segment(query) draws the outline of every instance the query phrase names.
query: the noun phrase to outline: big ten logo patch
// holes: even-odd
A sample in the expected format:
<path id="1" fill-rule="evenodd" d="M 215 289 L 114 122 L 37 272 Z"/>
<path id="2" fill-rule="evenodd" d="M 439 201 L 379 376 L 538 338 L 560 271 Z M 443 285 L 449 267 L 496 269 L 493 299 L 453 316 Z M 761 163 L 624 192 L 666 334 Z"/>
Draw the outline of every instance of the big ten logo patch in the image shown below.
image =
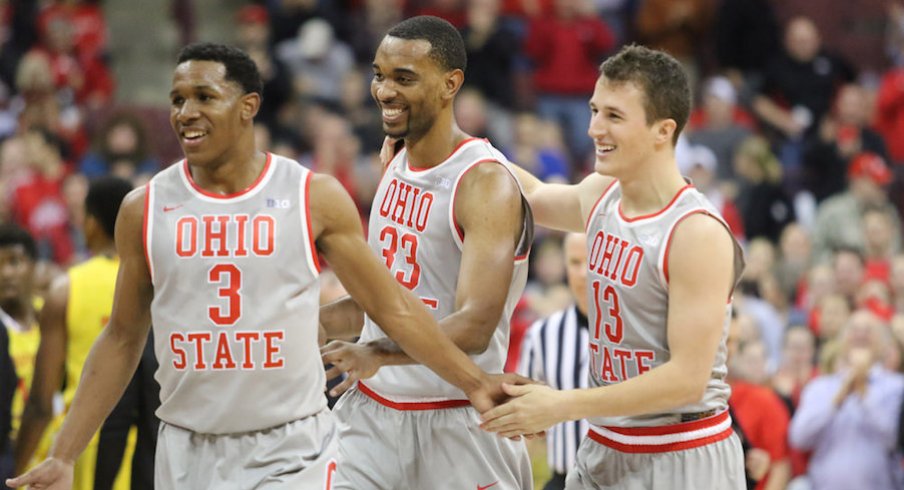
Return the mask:
<path id="1" fill-rule="evenodd" d="M 267 208 L 284 209 L 288 209 L 291 205 L 290 200 L 286 199 L 268 198 L 265 200 Z"/>

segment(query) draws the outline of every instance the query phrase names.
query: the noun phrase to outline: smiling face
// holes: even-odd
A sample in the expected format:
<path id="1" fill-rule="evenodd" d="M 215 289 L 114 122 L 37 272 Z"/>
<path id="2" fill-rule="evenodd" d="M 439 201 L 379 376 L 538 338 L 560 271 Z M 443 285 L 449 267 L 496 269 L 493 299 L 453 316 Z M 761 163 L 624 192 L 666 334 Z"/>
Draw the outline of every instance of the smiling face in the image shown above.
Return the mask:
<path id="1" fill-rule="evenodd" d="M 595 170 L 601 174 L 619 177 L 645 159 L 652 153 L 656 145 L 657 137 L 656 133 L 662 121 L 652 123 L 648 122 L 644 107 L 645 96 L 643 92 L 636 84 L 629 82 L 613 82 L 600 76 L 590 100 L 591 120 L 588 133 L 595 143 Z"/>
<path id="2" fill-rule="evenodd" d="M 207 166 L 221 163 L 230 157 L 243 132 L 250 129 L 258 98 L 258 94 L 245 94 L 239 84 L 225 78 L 226 70 L 223 64 L 213 61 L 190 60 L 179 64 L 174 72 L 171 94 L 170 123 L 191 166 Z"/>
<path id="3" fill-rule="evenodd" d="M 443 88 L 449 74 L 461 70 L 444 71 L 430 55 L 431 45 L 427 40 L 409 40 L 388 36 L 382 41 L 376 53 L 373 64 L 374 76 L 371 83 L 371 94 L 381 110 L 383 130 L 390 137 L 417 140 L 424 136 L 432 127 L 446 99 L 443 94 Z"/>

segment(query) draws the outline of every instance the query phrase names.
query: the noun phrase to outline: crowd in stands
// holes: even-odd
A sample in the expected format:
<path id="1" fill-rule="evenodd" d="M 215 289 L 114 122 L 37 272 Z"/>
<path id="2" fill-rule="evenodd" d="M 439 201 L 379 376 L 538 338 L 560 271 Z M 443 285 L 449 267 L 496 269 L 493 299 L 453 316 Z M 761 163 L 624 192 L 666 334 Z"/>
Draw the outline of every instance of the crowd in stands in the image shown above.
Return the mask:
<path id="1" fill-rule="evenodd" d="M 748 266 L 735 295 L 737 352 L 732 356 L 733 408 L 748 439 L 769 453 L 773 473 L 760 483 L 761 488 L 784 488 L 808 480 L 813 488 L 901 488 L 904 482 L 898 433 L 904 383 L 904 263 L 901 216 L 904 211 L 904 2 L 895 0 L 809 2 L 801 0 L 250 0 L 231 15 L 233 42 L 254 57 L 265 79 L 264 101 L 256 121 L 260 149 L 292 157 L 316 171 L 334 174 L 357 202 L 364 220 L 380 176 L 381 121 L 369 95 L 372 54 L 386 29 L 409 15 L 430 14 L 445 18 L 462 31 L 469 57 L 465 86 L 457 100 L 456 117 L 464 131 L 489 139 L 514 162 L 548 181 L 576 182 L 593 169 L 593 148 L 587 130 L 590 114 L 587 104 L 603 58 L 632 41 L 668 51 L 684 64 L 695 88 L 695 108 L 676 152 L 681 169 L 719 208 L 746 250 Z M 53 277 L 88 255 L 80 225 L 88 180 L 113 174 L 139 185 L 178 157 L 154 145 L 146 113 L 118 100 L 103 0 L 9 0 L 0 3 L 0 223 L 16 223 L 36 239 L 38 260 L 33 295 L 40 298 Z M 533 250 L 531 279 L 514 321 L 513 357 L 528 323 L 569 305 L 559 234 L 539 230 Z M 760 424 L 751 400 L 768 404 L 769 421 Z M 175 14 L 193 8 L 190 0 L 173 0 Z"/>

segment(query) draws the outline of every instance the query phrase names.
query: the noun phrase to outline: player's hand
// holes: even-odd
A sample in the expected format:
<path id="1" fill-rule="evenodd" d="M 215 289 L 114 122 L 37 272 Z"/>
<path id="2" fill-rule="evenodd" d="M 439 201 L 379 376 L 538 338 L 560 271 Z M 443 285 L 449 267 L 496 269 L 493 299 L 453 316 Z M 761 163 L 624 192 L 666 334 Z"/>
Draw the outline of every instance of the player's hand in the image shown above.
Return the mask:
<path id="1" fill-rule="evenodd" d="M 758 481 L 765 477 L 769 469 L 771 461 L 771 458 L 768 452 L 762 449 L 756 448 L 751 448 L 747 453 L 745 459 L 745 466 L 748 476 L 753 480 Z"/>
<path id="2" fill-rule="evenodd" d="M 518 385 L 533 384 L 537 382 L 526 377 L 513 373 L 504 373 L 498 374 L 486 375 L 480 388 L 467 394 L 474 408 L 481 414 L 511 398 L 503 389 L 503 384 Z"/>
<path id="3" fill-rule="evenodd" d="M 515 437 L 525 435 L 536 435 L 556 424 L 568 420 L 564 417 L 563 404 L 563 392 L 540 384 L 531 384 L 519 386 L 503 384 L 503 391 L 512 399 L 501 405 L 482 413 L 483 422 L 480 427 L 491 432 L 495 432 L 504 437 Z"/>
<path id="4" fill-rule="evenodd" d="M 22 475 L 15 478 L 6 479 L 6 485 L 13 488 L 21 488 L 27 485 L 29 489 L 38 490 L 71 490 L 73 481 L 73 464 L 54 458 L 48 458 L 34 468 Z"/>
<path id="5" fill-rule="evenodd" d="M 391 161 L 400 148 L 399 147 L 399 140 L 388 136 L 385 137 L 379 154 L 382 168 L 385 169 Z"/>
<path id="6" fill-rule="evenodd" d="M 334 397 L 341 395 L 359 380 L 372 377 L 381 366 L 379 358 L 371 347 L 365 344 L 357 344 L 344 341 L 335 340 L 320 348 L 323 365 L 332 364 L 331 368 L 325 372 L 327 379 L 335 378 L 343 373 L 347 373 L 347 378 L 329 392 Z"/>

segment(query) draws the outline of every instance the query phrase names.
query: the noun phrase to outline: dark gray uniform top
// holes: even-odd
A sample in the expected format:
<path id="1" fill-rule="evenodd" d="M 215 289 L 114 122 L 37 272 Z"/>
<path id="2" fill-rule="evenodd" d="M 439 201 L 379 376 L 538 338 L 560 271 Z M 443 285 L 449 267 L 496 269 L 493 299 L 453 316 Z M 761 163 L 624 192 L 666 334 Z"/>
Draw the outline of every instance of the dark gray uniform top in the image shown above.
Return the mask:
<path id="1" fill-rule="evenodd" d="M 667 333 L 669 290 L 667 273 L 669 245 L 676 225 L 692 214 L 701 213 L 712 217 L 728 228 L 718 212 L 706 198 L 691 185 L 682 188 L 665 208 L 652 215 L 628 218 L 621 213 L 621 188 L 617 180 L 606 189 L 591 213 L 587 222 L 589 318 L 591 359 L 590 368 L 590 386 L 604 386 L 630 379 L 670 360 Z M 594 425 L 622 427 L 667 425 L 681 422 L 681 414 L 726 410 L 730 389 L 725 381 L 727 351 L 726 342 L 731 310 L 730 301 L 727 297 L 722 337 L 702 401 L 677 408 L 671 413 L 626 417 L 599 417 L 588 420 Z M 734 283 L 739 279 L 744 263 L 741 246 L 732 238 L 734 245 Z"/>
<path id="2" fill-rule="evenodd" d="M 156 375 L 161 387 L 161 406 L 156 413 L 164 422 L 200 433 L 221 434 L 262 430 L 315 414 L 327 406 L 324 395 L 325 377 L 318 349 L 319 268 L 312 238 L 308 199 L 312 173 L 293 160 L 268 153 L 266 166 L 257 181 L 244 191 L 226 197 L 210 193 L 195 185 L 184 161 L 165 169 L 151 180 L 147 188 L 144 235 L 148 263 L 154 287 L 151 315 L 155 334 L 155 351 L 160 364 Z"/>
<path id="3" fill-rule="evenodd" d="M 373 201 L 369 224 L 369 245 L 384 262 L 396 279 L 422 300 L 438 321 L 456 311 L 455 300 L 462 255 L 463 234 L 454 217 L 454 202 L 460 179 L 471 169 L 481 163 L 496 162 L 511 172 L 510 162 L 484 139 L 472 138 L 462 142 L 445 161 L 430 169 L 410 168 L 405 148 L 395 156 L 386 169 Z M 400 402 L 433 401 L 466 398 L 461 391 L 443 380 L 428 368 L 420 365 L 382 367 L 375 376 L 365 381 L 366 385 L 387 399 Z M 515 265 L 502 316 L 486 351 L 471 358 L 486 372 L 501 372 L 506 359 L 511 316 L 523 290 L 527 276 L 527 255 L 532 237 L 532 221 L 530 211 L 522 197 L 524 212 L 523 234 L 516 250 Z M 368 316 L 361 337 L 362 342 L 386 337 L 385 333 Z"/>

